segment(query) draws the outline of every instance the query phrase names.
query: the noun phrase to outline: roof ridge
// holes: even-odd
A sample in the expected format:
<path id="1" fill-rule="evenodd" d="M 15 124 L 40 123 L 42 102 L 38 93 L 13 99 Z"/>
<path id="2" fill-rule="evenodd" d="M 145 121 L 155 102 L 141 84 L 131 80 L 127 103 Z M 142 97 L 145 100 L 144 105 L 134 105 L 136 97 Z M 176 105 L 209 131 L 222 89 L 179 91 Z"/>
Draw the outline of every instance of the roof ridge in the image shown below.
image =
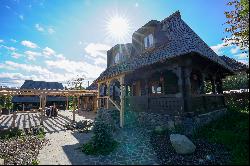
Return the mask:
<path id="1" fill-rule="evenodd" d="M 170 20 L 171 19 L 175 17 L 177 17 L 181 18 L 181 15 L 179 10 L 176 11 L 169 16 L 162 20 L 161 23 L 163 23 Z"/>

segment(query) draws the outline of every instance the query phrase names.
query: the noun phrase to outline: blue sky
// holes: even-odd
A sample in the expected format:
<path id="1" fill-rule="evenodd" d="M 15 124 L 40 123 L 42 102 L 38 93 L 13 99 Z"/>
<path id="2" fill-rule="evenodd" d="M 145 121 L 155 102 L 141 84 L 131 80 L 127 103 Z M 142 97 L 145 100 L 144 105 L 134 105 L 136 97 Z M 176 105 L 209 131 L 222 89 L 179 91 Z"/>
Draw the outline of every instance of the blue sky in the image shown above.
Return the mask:
<path id="1" fill-rule="evenodd" d="M 236 46 L 224 47 L 221 39 L 226 36 L 223 23 L 226 21 L 224 11 L 230 10 L 225 3 L 229 2 L 225 0 L 141 0 L 128 0 L 124 1 L 118 0 L 12 0 L 0 0 L 0 85 L 16 86 L 20 86 L 25 79 L 41 80 L 46 81 L 58 81 L 64 83 L 69 79 L 84 75 L 86 79 L 85 84 L 86 87 L 88 81 L 92 82 L 106 67 L 106 51 L 118 43 L 126 43 L 131 42 L 132 33 L 139 28 L 152 19 L 161 21 L 179 9 L 182 19 L 219 55 L 226 55 L 234 58 L 244 63 L 248 63 L 248 58 Z M 109 22 L 116 15 L 128 19 L 130 30 L 122 42 L 108 36 L 106 27 Z"/>

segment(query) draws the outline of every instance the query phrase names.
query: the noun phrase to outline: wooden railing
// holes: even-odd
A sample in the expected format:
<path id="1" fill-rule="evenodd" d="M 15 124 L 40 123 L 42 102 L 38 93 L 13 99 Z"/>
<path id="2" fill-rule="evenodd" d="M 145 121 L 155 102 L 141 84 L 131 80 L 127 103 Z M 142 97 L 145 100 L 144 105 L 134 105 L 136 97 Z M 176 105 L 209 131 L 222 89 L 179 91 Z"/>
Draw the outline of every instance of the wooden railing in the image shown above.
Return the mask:
<path id="1" fill-rule="evenodd" d="M 173 96 L 174 95 L 165 95 L 163 96 L 127 96 L 126 99 L 126 106 L 127 106 L 129 110 L 147 112 L 151 112 L 166 113 L 172 115 L 176 115 L 180 114 L 183 110 L 183 102 L 182 98 Z"/>
<path id="2" fill-rule="evenodd" d="M 98 108 L 103 108 L 108 109 L 111 105 L 109 104 L 113 104 L 116 108 L 117 109 L 120 111 L 121 109 L 119 103 L 116 102 L 108 96 L 103 96 L 105 97 L 100 97 L 96 98 L 98 99 Z"/>
<path id="3" fill-rule="evenodd" d="M 223 108 L 225 107 L 225 103 L 223 94 L 204 94 L 200 95 L 193 95 L 191 98 L 191 109 L 193 112 L 200 113 L 207 112 L 218 109 Z"/>

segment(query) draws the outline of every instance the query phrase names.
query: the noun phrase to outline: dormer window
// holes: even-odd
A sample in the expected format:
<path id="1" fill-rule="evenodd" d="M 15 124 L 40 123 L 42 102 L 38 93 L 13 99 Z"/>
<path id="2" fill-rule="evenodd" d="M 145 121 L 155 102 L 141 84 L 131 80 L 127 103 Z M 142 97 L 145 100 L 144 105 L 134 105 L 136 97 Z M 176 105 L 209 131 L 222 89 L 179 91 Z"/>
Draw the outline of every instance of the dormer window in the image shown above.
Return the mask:
<path id="1" fill-rule="evenodd" d="M 122 54 L 119 52 L 117 53 L 116 53 L 114 61 L 115 63 L 116 64 L 120 62 L 122 58 Z"/>
<path id="2" fill-rule="evenodd" d="M 144 43 L 145 49 L 150 48 L 153 46 L 153 36 L 154 35 L 150 34 L 144 38 Z"/>

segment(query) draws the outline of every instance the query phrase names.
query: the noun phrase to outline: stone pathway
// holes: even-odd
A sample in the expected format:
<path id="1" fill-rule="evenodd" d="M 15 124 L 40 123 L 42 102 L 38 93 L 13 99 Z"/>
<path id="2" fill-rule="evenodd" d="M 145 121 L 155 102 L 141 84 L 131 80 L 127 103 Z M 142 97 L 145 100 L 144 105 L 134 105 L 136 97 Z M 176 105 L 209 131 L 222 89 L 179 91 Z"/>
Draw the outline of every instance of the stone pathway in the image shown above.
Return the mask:
<path id="1" fill-rule="evenodd" d="M 69 131 L 61 131 L 58 133 L 46 133 L 46 138 L 50 140 L 49 144 L 42 149 L 38 155 L 38 159 L 42 165 L 50 164 L 63 165 L 76 165 L 85 164 L 98 165 L 127 164 L 133 165 L 138 164 L 150 165 L 157 164 L 157 160 L 155 152 L 151 146 L 148 132 L 139 128 L 135 128 L 131 129 L 123 129 L 115 134 L 115 139 L 120 143 L 118 147 L 115 151 L 110 154 L 106 156 L 94 156 L 86 155 L 82 153 L 80 148 L 82 144 L 87 142 L 91 137 L 93 133 L 81 133 Z"/>

